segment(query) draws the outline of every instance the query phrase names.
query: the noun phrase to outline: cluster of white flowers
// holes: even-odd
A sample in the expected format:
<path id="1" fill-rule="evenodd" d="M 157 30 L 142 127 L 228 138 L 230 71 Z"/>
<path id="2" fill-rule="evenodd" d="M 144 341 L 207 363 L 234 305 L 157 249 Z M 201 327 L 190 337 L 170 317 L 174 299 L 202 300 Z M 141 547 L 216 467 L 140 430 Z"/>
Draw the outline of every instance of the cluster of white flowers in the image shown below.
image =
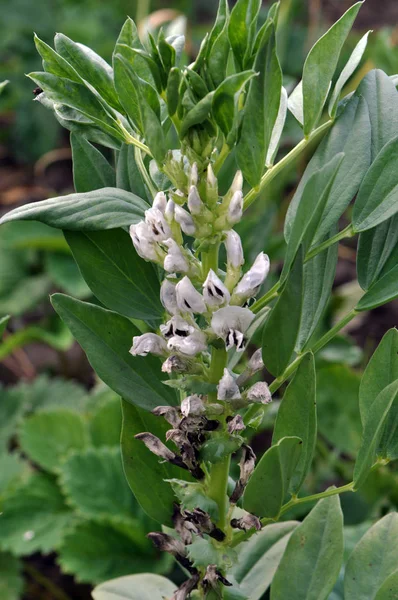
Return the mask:
<path id="1" fill-rule="evenodd" d="M 217 181 L 210 164 L 204 177 L 200 180 L 196 163 L 190 169 L 186 191 L 173 191 L 168 199 L 164 192 L 159 192 L 154 199 L 153 206 L 145 212 L 145 220 L 130 227 L 130 234 L 137 253 L 146 260 L 154 262 L 162 266 L 166 274 L 161 286 L 160 298 L 169 318 L 159 329 L 159 334 L 149 333 L 134 337 L 131 355 L 144 356 L 151 353 L 165 358 L 162 370 L 169 373 L 187 371 L 193 357 L 207 358 L 210 344 L 218 338 L 224 341 L 227 351 L 233 348 L 240 353 L 245 347 L 245 334 L 255 316 L 246 304 L 255 295 L 267 276 L 270 265 L 268 256 L 262 252 L 258 255 L 250 269 L 242 276 L 244 258 L 240 236 L 230 228 L 241 219 L 243 209 L 242 174 L 238 171 L 228 192 L 224 197 L 219 198 Z M 226 272 L 210 269 L 204 272 L 205 268 L 193 249 L 223 242 L 227 259 Z M 244 383 L 226 369 L 218 387 L 218 400 L 241 400 L 240 386 Z M 268 388 L 263 384 L 244 396 L 252 402 L 270 402 Z M 183 234 L 195 238 L 195 245 L 184 244 Z"/>

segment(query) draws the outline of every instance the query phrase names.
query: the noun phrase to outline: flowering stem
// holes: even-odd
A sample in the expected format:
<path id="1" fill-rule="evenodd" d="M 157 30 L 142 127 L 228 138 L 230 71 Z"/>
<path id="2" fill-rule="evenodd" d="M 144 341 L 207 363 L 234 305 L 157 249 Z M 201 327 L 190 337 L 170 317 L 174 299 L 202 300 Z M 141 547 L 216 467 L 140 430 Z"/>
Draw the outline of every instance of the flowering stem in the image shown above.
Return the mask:
<path id="1" fill-rule="evenodd" d="M 262 177 L 258 186 L 258 187 L 251 189 L 246 195 L 244 199 L 244 209 L 247 209 L 254 201 L 257 197 L 277 175 L 299 155 L 318 135 L 327 131 L 334 121 L 331 119 L 326 122 L 312 132 L 308 137 L 304 139 L 277 163 L 272 167 L 268 169 Z"/>
<path id="2" fill-rule="evenodd" d="M 144 180 L 150 192 L 153 197 L 156 195 L 157 191 L 153 184 L 145 167 L 141 152 L 141 150 L 136 146 L 134 150 L 134 154 L 137 165 Z"/>
<path id="3" fill-rule="evenodd" d="M 201 259 L 202 257 L 202 265 L 203 277 L 205 280 L 211 268 L 217 274 L 218 266 L 218 259 L 219 249 L 220 243 L 215 243 L 211 245 L 209 250 L 205 252 L 202 252 Z"/>
<path id="4" fill-rule="evenodd" d="M 279 285 L 280 287 L 280 281 L 278 280 L 276 284 L 257 301 L 255 302 L 251 308 L 252 312 L 257 313 L 264 307 L 274 298 L 278 295 Z"/>

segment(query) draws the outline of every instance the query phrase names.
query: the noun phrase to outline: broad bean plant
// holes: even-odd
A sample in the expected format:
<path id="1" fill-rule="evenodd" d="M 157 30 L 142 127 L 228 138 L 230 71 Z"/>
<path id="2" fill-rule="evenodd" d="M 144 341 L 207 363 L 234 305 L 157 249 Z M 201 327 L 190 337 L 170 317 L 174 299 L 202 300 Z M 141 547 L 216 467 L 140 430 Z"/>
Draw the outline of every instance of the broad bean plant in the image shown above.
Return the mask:
<path id="1" fill-rule="evenodd" d="M 398 337 L 395 328 L 387 332 L 363 373 L 359 396 L 363 435 L 351 482 L 310 496 L 300 491 L 311 469 L 317 435 L 315 354 L 356 316 L 398 297 L 398 101 L 395 79 L 378 70 L 368 72 L 356 90 L 344 96 L 346 84 L 360 62 L 369 34 L 361 39 L 337 78 L 335 74 L 341 51 L 362 3 L 355 4 L 313 45 L 304 64 L 302 80 L 289 95 L 285 88 L 276 45 L 279 4 L 274 4 L 260 27 L 260 0 L 238 0 L 231 11 L 226 0 L 221 0 L 214 26 L 204 39 L 195 61 L 183 67 L 184 37 L 159 35 L 142 42 L 132 19 L 125 22 L 114 50 L 112 67 L 92 50 L 57 33 L 54 48 L 35 38 L 45 71 L 28 75 L 38 85 L 36 100 L 52 110 L 61 124 L 70 130 L 76 193 L 22 206 L 8 213 L 1 221 L 34 220 L 62 229 L 83 277 L 97 300 L 93 305 L 59 293 L 52 297 L 53 306 L 85 351 L 98 376 L 122 398 L 123 422 L 121 449 L 126 478 L 141 508 L 160 525 L 149 536 L 156 548 L 173 556 L 187 577 L 180 587 L 156 574 L 131 575 L 99 585 L 93 592 L 94 600 L 215 598 L 259 600 L 271 585 L 270 600 L 323 600 L 329 598 L 343 565 L 343 518 L 338 495 L 358 490 L 372 470 L 398 458 Z M 316 148 L 286 213 L 284 262 L 275 286 L 267 286 L 267 273 L 277 270 L 263 252 L 248 262 L 235 227 L 271 182 L 305 150 Z M 345 565 L 344 600 L 387 599 L 398 594 L 398 515 L 392 512 L 375 524 L 356 546 Z M 329 303 L 335 275 L 339 240 L 358 236 L 357 275 L 363 294 L 354 307 L 327 331 L 320 323 Z M 250 443 L 274 398 L 280 400 L 270 447 L 258 461 Z M 286 155 L 278 150 L 289 110 L 302 128 L 302 140 Z M 304 503 L 314 506 L 302 523 L 286 519 L 290 510 Z M 350 225 L 339 231 L 337 222 L 344 213 Z M 264 380 L 265 368 L 273 379 L 269 386 Z"/>

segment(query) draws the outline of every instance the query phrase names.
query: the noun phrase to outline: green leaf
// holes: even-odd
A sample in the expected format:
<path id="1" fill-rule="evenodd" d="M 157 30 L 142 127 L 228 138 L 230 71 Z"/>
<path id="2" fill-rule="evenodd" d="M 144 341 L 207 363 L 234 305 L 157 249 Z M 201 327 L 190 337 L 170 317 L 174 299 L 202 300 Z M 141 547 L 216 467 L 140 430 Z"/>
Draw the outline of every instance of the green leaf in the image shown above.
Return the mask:
<path id="1" fill-rule="evenodd" d="M 376 523 L 362 538 L 357 544 L 348 561 L 346 568 L 344 582 L 344 600 L 370 600 L 378 597 L 377 592 L 386 580 L 390 576 L 397 570 L 398 558 L 398 548 L 396 541 L 398 534 L 398 513 L 390 513 Z"/>
<path id="2" fill-rule="evenodd" d="M 339 58 L 341 50 L 361 6 L 363 2 L 357 2 L 317 41 L 310 51 L 305 62 L 303 70 L 304 127 L 304 132 L 307 136 L 316 126 L 320 117 L 329 92 L 330 86 Z"/>
<path id="3" fill-rule="evenodd" d="M 18 222 L 20 223 L 9 224 L 4 226 L 1 234 L 2 246 L 7 249 L 16 250 L 33 249 L 42 250 L 46 252 L 69 253 L 66 242 L 63 238 L 62 232 L 41 223 L 35 222 Z"/>
<path id="4" fill-rule="evenodd" d="M 293 222 L 307 182 L 314 173 L 321 169 L 339 153 L 344 153 L 344 158 L 335 179 L 314 239 L 314 243 L 319 243 L 330 231 L 335 225 L 357 192 L 367 170 L 370 164 L 371 154 L 371 130 L 367 105 L 364 99 L 354 96 L 348 103 L 318 147 L 307 167 L 291 202 L 289 206 L 285 222 L 285 239 L 290 239 Z M 354 129 L 356 133 L 354 137 L 351 133 Z"/>
<path id="5" fill-rule="evenodd" d="M 57 471 L 62 461 L 73 450 L 82 449 L 88 445 L 88 433 L 85 422 L 79 414 L 64 409 L 60 409 L 53 412 L 41 412 L 28 417 L 21 426 L 19 437 L 21 447 L 24 453 L 45 470 L 52 471 Z"/>
<path id="6" fill-rule="evenodd" d="M 245 178 L 252 187 L 256 187 L 259 183 L 265 168 L 266 160 L 273 129 L 278 115 L 282 88 L 282 73 L 276 51 L 275 26 L 271 23 L 265 31 L 253 67 L 254 71 L 259 73 L 259 76 L 252 79 L 246 99 L 242 124 L 240 134 L 240 138 L 237 148 L 237 162 Z"/>
<path id="7" fill-rule="evenodd" d="M 345 154 L 339 153 L 322 168 L 312 174 L 309 178 L 306 183 L 292 223 L 281 277 L 281 284 L 285 281 L 289 273 L 298 251 L 299 247 L 303 242 L 305 253 L 310 247 L 313 239 L 320 222 L 334 182 L 341 165 Z"/>
<path id="8" fill-rule="evenodd" d="M 201 100 L 187 113 L 182 121 L 180 130 L 180 134 L 181 138 L 185 137 L 189 129 L 194 126 L 203 123 L 209 117 L 212 105 L 213 100 L 214 92 L 210 92 Z"/>
<path id="9" fill-rule="evenodd" d="M 53 411 L 59 408 L 80 412 L 85 412 L 87 405 L 87 391 L 83 386 L 71 380 L 63 379 L 59 377 L 54 378 L 50 378 L 45 375 L 39 375 L 33 382 L 25 383 L 20 383 L 12 388 L 8 388 L 7 392 L 11 396 L 10 402 L 15 404 L 22 403 L 24 411 L 35 412 L 35 413 L 43 411 L 48 412 L 49 410 Z"/>
<path id="10" fill-rule="evenodd" d="M 117 398 L 112 398 L 97 409 L 89 424 L 91 440 L 95 447 L 110 446 L 119 446 L 120 441 L 122 421 L 121 414 L 120 400 Z"/>
<path id="11" fill-rule="evenodd" d="M 83 136 L 72 133 L 70 138 L 71 142 L 73 165 L 73 175 L 75 190 L 80 193 L 88 192 L 97 189 L 109 187 L 115 187 L 115 173 L 113 169 L 100 151 L 90 144 Z"/>
<path id="12" fill-rule="evenodd" d="M 209 497 L 205 492 L 202 484 L 195 482 L 189 482 L 179 479 L 171 479 L 169 481 L 177 499 L 183 508 L 190 511 L 198 508 L 208 513 L 213 522 L 217 522 L 219 519 L 219 509 L 216 501 Z"/>
<path id="13" fill-rule="evenodd" d="M 82 274 L 92 292 L 106 307 L 132 318 L 148 320 L 160 318 L 163 314 L 163 309 L 159 300 L 160 286 L 158 276 L 152 264 L 145 261 L 137 255 L 129 235 L 121 229 L 91 232 L 77 232 L 65 231 L 65 237 Z"/>
<path id="14" fill-rule="evenodd" d="M 58 548 L 66 532 L 74 523 L 73 515 L 66 505 L 58 487 L 52 479 L 43 474 L 36 473 L 22 486 L 17 489 L 14 494 L 9 495 L 2 504 L 2 513 L 0 517 L 1 540 L 0 545 L 3 550 L 8 551 L 17 556 L 26 556 L 36 552 L 49 553 Z"/>
<path id="15" fill-rule="evenodd" d="M 362 297 L 355 308 L 358 311 L 367 311 L 382 305 L 394 299 L 398 296 L 398 265 L 397 265 L 378 280 L 374 282 L 366 293 Z"/>
<path id="16" fill-rule="evenodd" d="M 0 553 L 0 597 L 4 600 L 20 600 L 24 587 L 24 582 L 22 574 L 23 566 L 19 559 L 7 553 Z"/>
<path id="17" fill-rule="evenodd" d="M 78 83 L 82 83 L 81 78 L 74 68 L 59 54 L 52 48 L 44 42 L 34 33 L 34 40 L 36 48 L 42 59 L 43 63 L 43 67 L 45 71 L 54 75 L 72 80 Z"/>
<path id="18" fill-rule="evenodd" d="M 79 514 L 87 519 L 98 520 L 114 517 L 129 520 L 133 518 L 134 498 L 127 484 L 123 471 L 121 457 L 119 448 L 88 448 L 83 451 L 74 451 L 62 464 L 59 470 L 62 489 L 70 504 Z"/>
<path id="19" fill-rule="evenodd" d="M 243 498 L 243 508 L 249 512 L 261 517 L 265 517 L 276 518 L 278 515 L 289 489 L 292 477 L 300 459 L 302 444 L 302 440 L 297 437 L 284 437 L 268 449 L 259 462 L 250 478 L 245 490 Z"/>
<path id="20" fill-rule="evenodd" d="M 329 103 L 328 110 L 329 114 L 332 118 L 335 116 L 337 109 L 339 97 L 345 85 L 352 75 L 358 66 L 363 56 L 367 45 L 368 37 L 371 32 L 369 31 L 361 38 L 355 47 L 350 57 L 340 75 L 336 83 L 331 97 Z"/>
<path id="21" fill-rule="evenodd" d="M 21 418 L 23 411 L 22 405 L 23 407 L 24 396 L 15 394 L 15 388 L 10 388 L 6 389 L 0 386 L 0 454 L 6 450 L 9 442 L 15 432 L 16 427 Z"/>
<path id="22" fill-rule="evenodd" d="M 386 579 L 377 592 L 376 597 L 375 595 L 375 600 L 394 600 L 398 595 L 398 569 Z"/>
<path id="23" fill-rule="evenodd" d="M 393 83 L 386 73 L 378 69 L 368 72 L 356 90 L 356 96 L 363 98 L 367 105 L 370 119 L 372 134 L 370 146 L 371 152 L 371 159 L 374 160 L 384 146 L 395 137 L 398 129 L 398 93 Z"/>
<path id="24" fill-rule="evenodd" d="M 286 600 L 291 597 L 297 600 L 326 600 L 338 576 L 343 559 L 344 542 L 343 537 L 343 518 L 338 495 L 320 500 L 300 525 L 295 529 L 290 538 L 287 547 L 274 578 L 271 588 L 271 600 Z"/>
<path id="25" fill-rule="evenodd" d="M 128 534 L 115 528 L 110 525 L 90 522 L 80 524 L 66 536 L 58 553 L 58 562 L 63 572 L 74 575 L 81 583 L 99 583 L 111 578 L 151 569 L 160 570 L 165 567 L 163 561 L 155 561 L 154 553 L 143 553 L 141 549 L 136 546 Z"/>
<path id="26" fill-rule="evenodd" d="M 25 481 L 30 474 L 31 470 L 29 463 L 21 458 L 18 453 L 14 451 L 13 453 L 7 453 L 5 452 L 0 454 L 0 502 L 8 495 L 14 492 L 18 485 Z"/>
<path id="27" fill-rule="evenodd" d="M 120 578 L 109 581 L 95 588 L 92 593 L 94 600 L 163 600 L 164 598 L 172 595 L 176 589 L 175 584 L 163 577 L 153 574 L 139 574 Z"/>
<path id="28" fill-rule="evenodd" d="M 122 144 L 117 161 L 116 174 L 116 187 L 133 193 L 138 196 L 147 200 L 151 200 L 148 196 L 148 194 L 146 186 L 136 162 L 135 155 L 136 150 L 134 146 L 130 144 Z"/>
<path id="29" fill-rule="evenodd" d="M 181 73 L 179 67 L 175 67 L 170 70 L 168 78 L 167 85 L 167 102 L 168 112 L 171 117 L 176 113 L 180 100 L 179 89 L 181 78 Z"/>
<path id="30" fill-rule="evenodd" d="M 214 94 L 212 105 L 212 113 L 214 118 L 224 135 L 226 139 L 232 146 L 235 141 L 238 124 L 238 118 L 239 102 L 241 94 L 246 84 L 252 77 L 256 75 L 254 71 L 244 71 L 244 72 L 232 75 L 226 78 L 221 85 L 219 85 Z"/>
<path id="31" fill-rule="evenodd" d="M 384 274 L 393 268 L 398 262 L 398 216 L 397 214 L 372 229 L 364 232 L 359 235 L 357 254 L 357 271 L 358 281 L 362 289 L 366 290 Z"/>
<path id="32" fill-rule="evenodd" d="M 63 229 L 68 229 L 74 231 L 86 230 L 86 231 L 114 229 L 118 227 L 126 227 L 143 219 L 145 210 L 148 206 L 145 201 L 131 193 L 115 188 L 106 188 L 84 193 L 72 194 L 38 202 L 26 204 L 11 211 L 0 219 L 0 225 L 9 221 L 22 220 L 37 220 L 48 225 Z"/>
<path id="33" fill-rule="evenodd" d="M 282 557 L 290 537 L 298 523 L 295 521 L 285 521 L 287 522 L 272 524 L 267 526 L 262 531 L 255 534 L 248 540 L 237 546 L 236 549 L 238 559 L 236 563 L 227 573 L 227 578 L 232 579 L 238 584 L 236 587 L 243 595 L 251 600 L 259 600 L 263 595 L 271 583 L 279 563 Z M 229 589 L 225 591 L 226 600 L 229 600 Z"/>
<path id="34" fill-rule="evenodd" d="M 378 448 L 389 413 L 398 396 L 398 379 L 383 389 L 378 395 L 372 404 L 368 412 L 364 426 L 362 444 L 357 457 L 354 470 L 354 479 L 355 489 L 358 489 L 365 481 L 376 460 Z"/>
<path id="35" fill-rule="evenodd" d="M 143 134 L 143 126 L 141 109 L 140 104 L 140 96 L 138 88 L 139 80 L 131 70 L 125 63 L 124 58 L 117 54 L 114 58 L 115 82 L 116 89 L 121 102 L 126 113 L 135 128 Z"/>
<path id="36" fill-rule="evenodd" d="M 208 55 L 207 59 L 208 73 L 210 82 L 215 88 L 223 82 L 226 76 L 229 56 L 230 52 L 230 41 L 228 35 L 228 18 L 226 15 L 223 26 L 216 38 L 212 42 L 212 35 L 214 31 L 210 33 Z"/>
<path id="37" fill-rule="evenodd" d="M 359 406 L 363 426 L 367 420 L 369 412 L 373 403 L 381 391 L 396 380 L 398 379 L 398 333 L 397 329 L 393 328 L 386 332 L 378 346 L 369 361 L 362 377 L 359 392 Z"/>
<path id="38" fill-rule="evenodd" d="M 398 210 L 398 179 L 396 167 L 398 158 L 398 136 L 384 146 L 369 169 L 360 187 L 353 209 L 353 227 L 356 232 L 361 232 L 372 228 L 393 216 Z"/>
<path id="39" fill-rule="evenodd" d="M 358 394 L 360 382 L 360 377 L 355 371 L 341 364 L 323 366 L 317 372 L 317 391 L 318 425 L 321 435 L 333 445 L 336 449 L 345 454 L 355 457 L 361 444 L 361 438 L 362 430 L 359 417 Z"/>
<path id="40" fill-rule="evenodd" d="M 231 12 L 228 32 L 231 45 L 236 63 L 239 69 L 245 68 L 244 57 L 251 56 L 252 47 L 256 31 L 257 17 L 262 3 L 258 0 L 238 0 Z"/>
<path id="41" fill-rule="evenodd" d="M 276 377 L 282 373 L 288 364 L 295 347 L 300 326 L 302 306 L 303 264 L 302 249 L 298 254 L 282 291 L 265 324 L 263 331 L 262 354 L 264 362 L 270 373 Z"/>
<path id="42" fill-rule="evenodd" d="M 0 338 L 3 335 L 7 327 L 8 322 L 10 318 L 9 314 L 5 316 L 0 318 Z"/>
<path id="43" fill-rule="evenodd" d="M 120 106 L 113 82 L 113 70 L 102 58 L 91 49 L 82 44 L 76 43 L 66 36 L 58 32 L 54 39 L 55 48 L 59 55 L 63 57 L 75 70 L 79 74 L 81 78 L 95 88 L 108 104 L 117 110 L 120 110 Z"/>
<path id="44" fill-rule="evenodd" d="M 77 340 L 85 351 L 92 366 L 102 380 L 118 394 L 134 404 L 148 410 L 160 405 L 175 404 L 176 400 L 175 393 L 172 389 L 162 384 L 162 377 L 159 361 L 152 357 L 133 357 L 129 352 L 133 336 L 138 335 L 138 331 L 130 321 L 118 314 L 88 303 L 82 302 L 61 294 L 56 294 L 51 297 L 54 308 L 70 329 Z"/>
<path id="45" fill-rule="evenodd" d="M 164 441 L 166 432 L 170 427 L 162 418 L 138 408 L 122 399 L 123 425 L 121 439 L 121 445 L 123 464 L 126 478 L 132 491 L 141 507 L 149 516 L 157 521 L 166 525 L 172 525 L 171 517 L 173 512 L 173 508 L 176 498 L 170 485 L 166 480 L 183 475 L 182 470 L 167 463 L 163 462 L 146 448 L 142 441 L 135 439 L 133 435 L 148 431 Z"/>
<path id="46" fill-rule="evenodd" d="M 315 448 L 317 432 L 316 397 L 316 378 L 314 358 L 312 353 L 307 353 L 300 364 L 296 373 L 286 390 L 279 408 L 273 434 L 272 444 L 276 443 L 284 437 L 291 436 L 298 436 L 302 441 L 300 458 L 290 482 L 290 492 L 297 495 L 310 469 Z"/>
<path id="47" fill-rule="evenodd" d="M 83 278 L 73 257 L 65 254 L 55 253 L 47 253 L 45 260 L 45 267 L 48 275 L 56 286 L 61 290 L 81 299 L 87 298 L 91 296 L 90 290 Z"/>

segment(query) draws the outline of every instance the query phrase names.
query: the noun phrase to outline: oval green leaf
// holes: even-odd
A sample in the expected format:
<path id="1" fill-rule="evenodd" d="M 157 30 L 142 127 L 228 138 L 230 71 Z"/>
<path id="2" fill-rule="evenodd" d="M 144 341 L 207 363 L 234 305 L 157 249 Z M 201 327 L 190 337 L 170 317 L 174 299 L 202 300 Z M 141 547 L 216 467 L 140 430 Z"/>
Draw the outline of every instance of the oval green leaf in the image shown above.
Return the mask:
<path id="1" fill-rule="evenodd" d="M 176 585 L 169 580 L 161 576 L 154 574 L 140 574 L 122 577 L 108 581 L 96 587 L 92 593 L 94 600 L 164 600 L 165 597 L 169 597 L 176 591 Z"/>

